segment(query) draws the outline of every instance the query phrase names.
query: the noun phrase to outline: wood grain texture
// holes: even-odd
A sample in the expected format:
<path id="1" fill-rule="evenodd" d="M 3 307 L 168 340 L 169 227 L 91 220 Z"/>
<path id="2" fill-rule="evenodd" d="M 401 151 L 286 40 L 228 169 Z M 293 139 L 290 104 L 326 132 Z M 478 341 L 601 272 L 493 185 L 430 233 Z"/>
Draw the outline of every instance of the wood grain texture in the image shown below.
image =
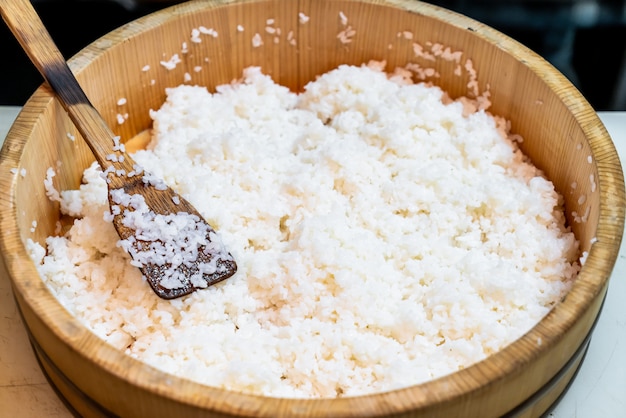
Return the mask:
<path id="1" fill-rule="evenodd" d="M 547 174 L 564 197 L 568 221 L 589 257 L 570 293 L 534 329 L 513 344 L 472 367 L 425 384 L 381 394 L 351 398 L 307 400 L 265 398 L 224 391 L 169 376 L 144 365 L 111 348 L 87 331 L 59 305 L 42 283 L 24 248 L 24 240 L 30 237 L 40 242 L 54 231 L 59 209 L 46 200 L 42 182 L 48 166 L 58 166 L 57 188 L 76 187 L 82 172 L 94 158 L 49 90 L 43 85 L 26 105 L 7 138 L 0 163 L 0 221 L 2 250 L 27 327 L 51 361 L 86 395 L 119 416 L 312 417 L 420 416 L 427 417 L 496 417 L 506 414 L 550 381 L 574 355 L 599 314 L 623 233 L 625 200 L 623 172 L 613 144 L 595 111 L 571 83 L 545 60 L 517 42 L 472 19 L 414 0 L 320 0 L 210 1 L 186 2 L 134 21 L 92 43 L 70 60 L 70 65 L 93 103 L 116 134 L 127 140 L 150 129 L 149 109 L 157 109 L 165 98 L 164 89 L 185 82 L 214 88 L 239 77 L 244 66 L 258 65 L 278 82 L 298 91 L 316 76 L 342 63 L 360 64 L 371 59 L 386 60 L 389 69 L 409 63 L 435 71 L 435 76 L 427 78 L 456 97 L 489 90 L 493 113 L 510 119 L 513 131 L 523 136 L 522 150 Z M 426 49 L 437 43 L 463 54 L 460 62 L 415 56 L 416 43 Z M 191 30 L 201 25 L 216 29 L 218 37 L 203 37 L 201 43 L 190 43 Z M 342 12 L 356 33 L 347 44 L 337 37 L 346 27 L 339 18 Z M 182 61 L 170 71 L 160 63 L 178 54 Z M 280 36 L 266 32 L 268 18 L 282 31 Z M 539 416 L 548 405 L 540 402 L 526 416 Z M 258 32 L 264 44 L 254 48 L 251 38 Z M 76 141 L 56 141 L 68 132 L 77 136 Z M 11 173 L 11 168 L 25 168 L 27 176 Z M 310 18 L 306 24 L 299 23 L 300 11 Z M 33 219 L 39 223 L 35 231 L 30 231 Z M 468 69 L 476 70 L 475 85 Z M 187 53 L 181 53 L 183 43 L 187 43 Z M 286 38 L 292 32 L 295 45 Z M 118 115 L 128 116 L 118 124 Z"/>

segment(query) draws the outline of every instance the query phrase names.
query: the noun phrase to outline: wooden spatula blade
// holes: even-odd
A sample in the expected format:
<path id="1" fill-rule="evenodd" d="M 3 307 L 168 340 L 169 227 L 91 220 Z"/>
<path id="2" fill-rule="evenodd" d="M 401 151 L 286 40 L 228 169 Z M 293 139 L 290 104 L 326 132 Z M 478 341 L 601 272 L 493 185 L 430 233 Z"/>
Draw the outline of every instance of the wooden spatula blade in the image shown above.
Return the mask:
<path id="1" fill-rule="evenodd" d="M 205 288 L 234 275 L 237 270 L 236 262 L 226 249 L 215 231 L 189 202 L 170 188 L 140 181 L 126 182 L 123 188 L 111 189 L 109 193 L 109 201 L 114 224 L 121 238 L 120 244 L 125 248 L 156 294 L 165 299 L 171 299 L 186 295 L 196 290 Z M 178 211 L 174 213 L 171 206 L 174 201 Z M 145 196 L 149 196 L 150 206 L 145 203 Z"/>

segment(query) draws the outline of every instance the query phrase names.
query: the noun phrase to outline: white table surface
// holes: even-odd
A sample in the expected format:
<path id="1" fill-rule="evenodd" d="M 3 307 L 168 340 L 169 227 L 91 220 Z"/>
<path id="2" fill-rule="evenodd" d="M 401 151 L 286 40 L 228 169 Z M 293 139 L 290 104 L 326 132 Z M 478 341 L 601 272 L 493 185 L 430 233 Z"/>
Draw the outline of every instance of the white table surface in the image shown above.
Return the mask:
<path id="1" fill-rule="evenodd" d="M 592 337 L 588 351 L 575 379 L 560 401 L 546 416 L 557 418 L 626 418 L 626 303 L 622 300 L 626 295 L 626 246 L 623 242 L 610 282 L 607 298 Z M 48 383 L 37 363 L 15 304 L 4 266 L 0 259 L 0 418 L 41 418 L 74 417 Z M 626 112 L 599 112 L 600 117 L 611 135 L 623 163 L 626 159 Z M 7 133 L 20 108 L 0 106 L 0 143 L 4 141 Z"/>

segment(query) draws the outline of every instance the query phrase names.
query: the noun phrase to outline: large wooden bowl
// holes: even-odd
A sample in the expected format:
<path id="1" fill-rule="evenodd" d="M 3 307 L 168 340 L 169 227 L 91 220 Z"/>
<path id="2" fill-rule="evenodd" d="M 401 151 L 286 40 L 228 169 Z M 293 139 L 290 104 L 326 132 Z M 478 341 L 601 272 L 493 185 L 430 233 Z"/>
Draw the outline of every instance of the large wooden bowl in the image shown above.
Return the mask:
<path id="1" fill-rule="evenodd" d="M 134 21 L 92 43 L 71 59 L 70 65 L 91 99 L 117 133 L 128 140 L 150 127 L 149 109 L 158 109 L 165 97 L 164 88 L 182 83 L 189 72 L 193 81 L 211 88 L 239 77 L 244 66 L 259 65 L 277 81 L 297 91 L 316 76 L 343 63 L 360 64 L 371 59 L 386 60 L 389 68 L 410 63 L 435 70 L 439 76 L 428 78 L 455 97 L 490 91 L 491 112 L 511 119 L 512 129 L 524 137 L 523 150 L 548 176 L 564 196 L 568 221 L 588 257 L 571 291 L 537 326 L 513 344 L 475 365 L 437 380 L 400 390 L 368 396 L 333 399 L 280 399 L 246 395 L 209 387 L 160 372 L 108 346 L 67 313 L 42 282 L 24 247 L 27 237 L 42 242 L 54 232 L 60 210 L 46 198 L 43 181 L 48 167 L 57 167 L 58 188 L 75 188 L 80 182 L 82 172 L 94 159 L 83 141 L 57 141 L 69 132 L 79 136 L 49 89 L 43 84 L 25 105 L 5 141 L 0 169 L 2 254 L 13 284 L 14 294 L 41 364 L 58 391 L 81 416 L 195 417 L 200 416 L 318 417 L 413 416 L 444 417 L 537 416 L 546 411 L 566 388 L 583 356 L 605 295 L 623 234 L 625 202 L 623 172 L 611 139 L 592 107 L 563 75 L 528 48 L 481 23 L 440 8 L 410 0 L 253 0 L 249 1 L 204 1 L 181 4 Z M 459 64 L 440 57 L 431 60 L 416 55 L 415 43 L 428 53 L 436 43 L 460 52 L 461 75 L 454 74 Z M 190 41 L 192 28 L 211 27 L 219 34 L 196 44 Z M 170 71 L 160 64 L 178 53 L 183 61 Z M 264 44 L 255 47 L 251 39 L 258 32 Z M 300 11 L 310 18 L 306 25 L 299 21 Z M 119 125 L 118 114 L 128 113 L 128 119 Z M 280 33 L 268 31 L 266 26 L 281 27 Z M 577 194 L 569 193 L 572 183 L 578 184 Z M 127 98 L 122 109 L 116 101 Z M 580 204 L 578 198 L 583 193 L 587 199 Z M 181 53 L 185 41 L 189 52 Z M 341 31 L 354 29 L 353 35 Z"/>

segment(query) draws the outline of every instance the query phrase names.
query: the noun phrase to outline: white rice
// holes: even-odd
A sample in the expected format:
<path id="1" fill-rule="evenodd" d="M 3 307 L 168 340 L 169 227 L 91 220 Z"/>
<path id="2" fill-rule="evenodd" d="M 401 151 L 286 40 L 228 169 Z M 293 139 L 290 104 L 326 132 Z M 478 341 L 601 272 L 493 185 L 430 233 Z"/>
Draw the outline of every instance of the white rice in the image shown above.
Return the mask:
<path id="1" fill-rule="evenodd" d="M 240 267 L 236 275 L 207 289 L 170 301 L 158 298 L 122 249 L 108 215 L 107 188 L 95 164 L 86 171 L 81 189 L 48 194 L 62 199 L 62 209 L 78 219 L 64 236 L 48 237 L 46 249 L 31 241 L 30 249 L 44 280 L 66 308 L 103 339 L 134 357 L 162 370 L 210 385 L 249 393 L 286 397 L 330 397 L 368 394 L 413 385 L 460 370 L 496 352 L 528 331 L 565 295 L 579 269 L 577 241 L 565 224 L 561 199 L 550 182 L 521 154 L 505 121 L 479 109 L 466 116 L 468 100 L 452 101 L 437 87 L 411 83 L 404 77 L 387 75 L 380 63 L 370 66 L 342 66 L 316 79 L 299 95 L 275 83 L 258 68 L 247 68 L 239 82 L 221 86 L 212 94 L 202 87 L 182 86 L 167 90 L 167 102 L 153 114 L 154 136 L 148 150 L 135 153 L 137 162 L 189 199 L 219 233 Z"/>

